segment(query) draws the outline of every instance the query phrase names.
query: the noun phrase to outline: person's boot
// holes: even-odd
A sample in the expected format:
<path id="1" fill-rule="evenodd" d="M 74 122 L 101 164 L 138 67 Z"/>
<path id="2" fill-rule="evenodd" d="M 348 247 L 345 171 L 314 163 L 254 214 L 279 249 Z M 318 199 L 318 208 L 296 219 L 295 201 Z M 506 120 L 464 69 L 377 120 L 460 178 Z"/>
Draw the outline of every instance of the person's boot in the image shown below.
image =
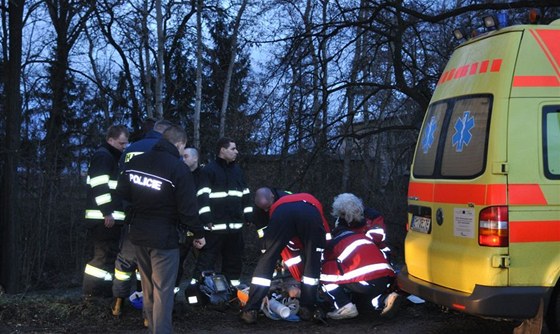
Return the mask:
<path id="1" fill-rule="evenodd" d="M 118 317 L 122 314 L 122 312 L 123 298 L 118 297 L 116 298 L 115 298 L 111 309 L 112 311 L 113 316 Z"/>

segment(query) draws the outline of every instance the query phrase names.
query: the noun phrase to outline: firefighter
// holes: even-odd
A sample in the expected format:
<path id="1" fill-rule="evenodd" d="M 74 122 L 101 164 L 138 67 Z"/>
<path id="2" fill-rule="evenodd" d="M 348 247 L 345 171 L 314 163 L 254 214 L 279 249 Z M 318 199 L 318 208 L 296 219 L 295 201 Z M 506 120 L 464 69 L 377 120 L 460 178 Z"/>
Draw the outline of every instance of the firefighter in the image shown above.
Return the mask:
<path id="1" fill-rule="evenodd" d="M 122 312 L 123 301 L 131 294 L 132 287 L 131 284 L 131 277 L 136 271 L 137 267 L 134 249 L 128 238 L 128 229 L 126 225 L 122 228 L 120 246 L 115 263 L 114 279 L 112 289 L 114 298 L 111 309 L 114 316 L 120 316 Z M 161 138 L 164 131 L 172 125 L 171 121 L 161 120 L 156 122 L 152 130 L 148 130 L 144 137 L 128 146 L 124 151 L 121 157 L 119 164 L 120 170 L 124 170 L 126 164 L 134 157 L 150 150 Z"/>
<path id="2" fill-rule="evenodd" d="M 302 320 L 312 320 L 320 274 L 321 256 L 325 246 L 326 238 L 326 220 L 323 214 L 322 206 L 316 198 L 309 194 L 303 193 L 287 195 L 276 198 L 271 188 L 261 188 L 256 192 L 255 201 L 256 206 L 268 213 L 269 219 L 268 225 L 264 234 L 264 242 L 265 250 L 258 262 L 254 271 L 249 292 L 249 298 L 241 315 L 241 319 L 248 324 L 255 323 L 257 319 L 257 315 L 264 297 L 266 297 L 271 285 L 271 279 L 276 263 L 289 241 L 293 241 L 294 246 L 300 251 L 302 256 L 293 261 L 302 264 L 303 271 L 300 279 L 302 283 L 299 315 Z"/>
<path id="3" fill-rule="evenodd" d="M 120 198 L 115 194 L 115 190 L 119 173 L 118 162 L 124 149 L 128 143 L 129 132 L 125 126 L 118 125 L 109 127 L 103 144 L 96 150 L 89 164 L 87 179 L 88 190 L 87 195 L 87 205 L 85 213 L 85 224 L 89 231 L 89 235 L 93 242 L 94 251 L 93 257 L 85 266 L 83 281 L 83 294 L 86 299 L 97 296 L 102 297 L 110 297 L 110 288 L 115 261 L 118 250 L 121 226 L 124 219 L 124 214 Z"/>
<path id="4" fill-rule="evenodd" d="M 381 315 L 387 317 L 393 316 L 403 298 L 395 292 L 389 292 L 396 274 L 376 242 L 384 242 L 384 230 L 378 226 L 366 227 L 363 203 L 359 198 L 351 194 L 341 194 L 335 198 L 333 205 L 333 214 L 337 219 L 336 226 L 333 232 L 333 238 L 327 244 L 322 265 L 320 278 L 323 291 L 333 299 L 335 309 L 327 314 L 328 318 L 339 320 L 352 318 L 358 316 L 358 311 L 348 291 L 366 298 L 373 308 L 381 311 Z"/>
<path id="5" fill-rule="evenodd" d="M 138 266 L 141 276 L 143 292 L 143 310 L 151 333 L 172 333 L 172 313 L 174 301 L 174 290 L 179 262 L 179 239 L 178 224 L 185 225 L 194 235 L 193 247 L 202 248 L 205 243 L 203 226 L 198 219 L 198 209 L 193 178 L 186 165 L 179 159 L 183 154 L 187 138 L 185 131 L 177 125 L 172 125 L 163 133 L 163 137 L 151 150 L 131 160 L 119 178 L 117 190 L 129 204 L 127 208 L 127 219 L 130 223 L 129 228 L 129 238 L 134 247 Z"/>
<path id="6" fill-rule="evenodd" d="M 194 277 L 200 278 L 203 271 L 213 271 L 217 269 L 228 278 L 233 286 L 239 285 L 242 267 L 242 258 L 244 247 L 242 228 L 244 224 L 250 222 L 252 210 L 249 187 L 248 189 L 244 177 L 243 172 L 236 162 L 238 154 L 237 146 L 231 138 L 220 138 L 217 143 L 217 158 L 206 165 L 201 172 L 203 176 L 200 190 L 199 190 L 201 205 L 199 212 L 200 218 L 206 226 L 207 232 L 206 236 L 207 244 L 205 248 L 199 252 L 197 263 L 194 273 Z M 221 257 L 222 269 L 215 267 Z"/>

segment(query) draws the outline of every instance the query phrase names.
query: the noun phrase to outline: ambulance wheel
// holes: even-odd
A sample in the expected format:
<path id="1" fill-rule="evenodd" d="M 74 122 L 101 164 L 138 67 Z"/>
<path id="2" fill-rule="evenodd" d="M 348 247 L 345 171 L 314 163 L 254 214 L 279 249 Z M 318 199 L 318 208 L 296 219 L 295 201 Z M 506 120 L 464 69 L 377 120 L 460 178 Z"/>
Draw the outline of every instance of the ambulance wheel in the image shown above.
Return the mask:
<path id="1" fill-rule="evenodd" d="M 560 333 L 560 283 L 558 283 L 552 294 L 547 313 L 546 320 L 547 325 L 550 333 Z"/>

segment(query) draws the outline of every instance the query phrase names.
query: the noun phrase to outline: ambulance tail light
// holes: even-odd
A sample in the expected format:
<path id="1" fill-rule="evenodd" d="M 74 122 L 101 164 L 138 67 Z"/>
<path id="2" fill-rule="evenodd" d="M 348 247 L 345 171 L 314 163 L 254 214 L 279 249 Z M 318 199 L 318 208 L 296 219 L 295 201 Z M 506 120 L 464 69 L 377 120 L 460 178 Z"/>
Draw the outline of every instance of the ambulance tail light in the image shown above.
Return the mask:
<path id="1" fill-rule="evenodd" d="M 488 207 L 482 210 L 481 211 L 479 217 L 479 245 L 491 247 L 507 247 L 509 243 L 508 216 L 508 206 L 496 206 L 494 207 Z"/>

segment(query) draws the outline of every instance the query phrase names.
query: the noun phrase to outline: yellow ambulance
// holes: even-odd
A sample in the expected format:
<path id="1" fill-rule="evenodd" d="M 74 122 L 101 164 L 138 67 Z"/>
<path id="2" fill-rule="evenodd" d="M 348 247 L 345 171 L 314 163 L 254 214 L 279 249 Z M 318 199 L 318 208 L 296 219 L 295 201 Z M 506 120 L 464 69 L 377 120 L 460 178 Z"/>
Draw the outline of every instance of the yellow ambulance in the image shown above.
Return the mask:
<path id="1" fill-rule="evenodd" d="M 408 193 L 408 231 L 405 242 L 405 265 L 399 273 L 398 280 L 400 289 L 448 308 L 486 317 L 525 319 L 534 317 L 542 300 L 547 323 L 552 333 L 560 330 L 560 19 L 548 25 L 518 25 L 492 31 L 469 40 L 457 47 L 439 80 L 425 117 L 417 145 L 411 172 Z"/>

